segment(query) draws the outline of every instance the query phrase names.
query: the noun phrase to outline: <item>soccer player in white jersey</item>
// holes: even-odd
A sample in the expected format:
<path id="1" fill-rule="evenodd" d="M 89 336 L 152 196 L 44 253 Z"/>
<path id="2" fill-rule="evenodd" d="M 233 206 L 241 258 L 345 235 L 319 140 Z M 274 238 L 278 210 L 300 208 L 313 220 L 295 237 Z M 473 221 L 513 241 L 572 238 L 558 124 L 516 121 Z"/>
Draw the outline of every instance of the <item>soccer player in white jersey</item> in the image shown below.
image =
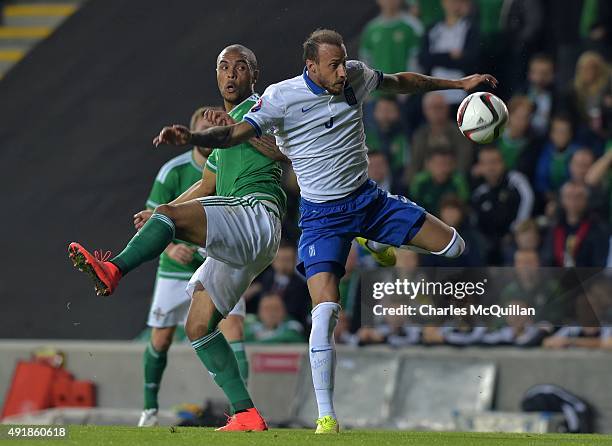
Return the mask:
<path id="1" fill-rule="evenodd" d="M 185 127 L 176 125 L 164 128 L 154 140 L 155 146 L 164 143 L 178 145 L 193 144 L 218 147 L 232 146 L 253 136 L 272 132 L 281 152 L 291 160 L 301 190 L 300 225 L 302 232 L 298 248 L 300 260 L 298 269 L 306 276 L 313 306 L 309 347 L 313 381 L 319 413 L 316 433 L 336 433 L 339 429 L 333 405 L 335 354 L 333 333 L 340 309 L 338 287 L 352 239 L 360 236 L 370 240 L 369 247 L 375 251 L 386 251 L 389 246 L 404 247 L 448 257 L 457 257 L 464 251 L 464 242 L 455 229 L 448 226 L 405 197 L 392 195 L 380 189 L 367 176 L 367 154 L 362 116 L 362 102 L 374 90 L 397 94 L 411 94 L 443 89 L 471 90 L 484 83 L 495 88 L 497 81 L 493 76 L 476 74 L 457 80 L 445 80 L 408 72 L 388 74 L 373 70 L 360 61 L 348 60 L 342 37 L 336 31 L 321 29 L 312 33 L 303 45 L 305 66 L 303 72 L 295 77 L 269 86 L 254 107 L 236 124 L 210 128 L 203 132 L 191 132 Z"/>

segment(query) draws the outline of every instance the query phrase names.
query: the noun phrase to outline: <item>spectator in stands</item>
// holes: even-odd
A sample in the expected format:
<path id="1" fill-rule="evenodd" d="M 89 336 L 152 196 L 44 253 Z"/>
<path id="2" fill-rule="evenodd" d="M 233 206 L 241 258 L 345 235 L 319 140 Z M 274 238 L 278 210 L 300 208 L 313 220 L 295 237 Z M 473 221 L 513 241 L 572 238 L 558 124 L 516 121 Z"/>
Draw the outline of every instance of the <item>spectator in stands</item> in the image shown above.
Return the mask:
<path id="1" fill-rule="evenodd" d="M 467 209 L 465 203 L 456 197 L 450 196 L 441 200 L 440 207 L 440 219 L 445 223 L 457 229 L 465 241 L 466 247 L 462 255 L 454 259 L 444 258 L 437 256 L 426 255 L 422 256 L 420 262 L 422 266 L 433 267 L 462 267 L 483 266 L 484 262 L 482 250 L 483 242 L 478 232 L 471 224 L 467 215 Z"/>
<path id="2" fill-rule="evenodd" d="M 247 315 L 245 322 L 245 342 L 272 343 L 287 343 L 306 342 L 303 326 L 300 323 L 292 319 L 288 318 L 283 300 L 278 294 L 265 294 L 261 299 L 256 319 L 252 314 Z"/>
<path id="3" fill-rule="evenodd" d="M 540 53 L 533 56 L 529 63 L 528 73 L 527 78 L 528 82 L 524 92 L 531 100 L 536 107 L 531 120 L 531 126 L 537 135 L 541 137 L 545 136 L 549 129 L 550 121 L 553 111 L 556 107 L 555 80 L 555 67 L 553 59 L 544 53 Z"/>
<path id="4" fill-rule="evenodd" d="M 560 267 L 605 267 L 608 251 L 609 230 L 599 224 L 595 219 L 591 218 L 587 208 L 588 198 L 588 188 L 583 184 L 568 181 L 561 189 L 561 214 L 557 223 L 551 227 L 547 235 L 544 250 L 545 264 Z"/>
<path id="5" fill-rule="evenodd" d="M 406 170 L 407 185 L 413 180 L 417 172 L 423 171 L 426 155 L 435 148 L 445 148 L 454 151 L 458 171 L 466 175 L 470 172 L 473 159 L 473 144 L 461 134 L 454 119 L 450 118 L 448 102 L 440 92 L 430 92 L 425 95 L 423 101 L 423 111 L 427 122 L 414 133 L 412 140 L 410 162 Z"/>
<path id="6" fill-rule="evenodd" d="M 435 23 L 444 19 L 444 11 L 441 4 L 441 0 L 405 0 L 409 7 L 410 14 L 418 18 L 427 29 Z"/>
<path id="7" fill-rule="evenodd" d="M 478 227 L 485 239 L 485 255 L 486 263 L 490 265 L 502 265 L 502 243 L 511 229 L 524 220 L 530 217 L 534 201 L 533 191 L 526 177 L 518 171 L 507 171 L 500 150 L 494 146 L 484 146 L 479 150 L 477 171 L 482 175 L 484 182 L 473 191 L 472 198 L 472 204 L 477 216 Z"/>
<path id="8" fill-rule="evenodd" d="M 420 20 L 415 16 L 406 12 L 402 9 L 403 0 L 377 0 L 381 14 L 369 22 L 361 34 L 359 53 L 360 59 L 374 68 L 387 73 L 393 73 L 407 71 L 420 71 L 417 60 L 418 55 L 424 30 Z M 406 121 L 412 121 L 418 118 L 420 95 L 400 97 L 402 105 L 402 116 L 406 116 Z M 364 107 L 364 121 L 369 126 L 373 126 L 373 102 L 367 102 Z M 372 97 L 379 96 L 375 90 Z M 412 127 L 406 130 L 412 131 Z"/>
<path id="9" fill-rule="evenodd" d="M 550 277 L 550 270 L 542 270 L 538 251 L 531 249 L 518 249 L 514 255 L 513 271 L 514 277 L 502 290 L 500 294 L 500 302 L 504 305 L 508 305 L 512 301 L 523 301 L 527 306 L 535 308 L 537 321 L 545 321 L 551 324 L 558 324 L 565 320 L 571 314 L 568 305 L 568 300 L 561 296 L 559 283 L 554 277 Z"/>
<path id="10" fill-rule="evenodd" d="M 504 59 L 506 66 L 504 79 L 506 84 L 505 88 L 513 90 L 521 87 L 529 58 L 538 47 L 540 35 L 544 21 L 544 11 L 540 0 L 505 0 L 501 14 L 500 21 L 505 37 L 505 48 Z"/>
<path id="11" fill-rule="evenodd" d="M 609 0 L 550 0 L 548 4 L 546 22 L 547 29 L 545 37 L 547 38 L 549 48 L 557 64 L 556 74 L 559 85 L 564 86 L 568 84 L 573 76 L 575 63 L 587 39 L 591 39 L 591 33 L 595 31 L 593 38 L 597 39 L 597 34 L 605 34 L 606 29 L 610 30 L 609 19 L 610 4 Z"/>
<path id="12" fill-rule="evenodd" d="M 393 177 L 386 154 L 382 152 L 374 151 L 368 152 L 368 177 L 377 183 L 382 188 L 389 191 L 394 191 L 395 187 L 393 185 Z"/>
<path id="13" fill-rule="evenodd" d="M 415 64 L 423 33 L 423 26 L 418 18 L 402 10 L 402 0 L 376 0 L 380 10 L 380 14 L 368 23 L 361 34 L 359 52 L 360 59 L 372 67 L 387 73 L 393 73 L 407 71 L 418 71 Z"/>
<path id="14" fill-rule="evenodd" d="M 359 345 L 386 344 L 396 348 L 419 344 L 421 337 L 421 327 L 411 322 L 409 317 L 401 315 L 392 315 L 386 314 L 381 322 L 372 327 L 363 327 L 358 330 L 356 334 L 358 339 Z M 386 308 L 394 308 L 399 310 L 401 305 L 406 303 L 402 300 L 388 303 L 383 306 Z"/>
<path id="15" fill-rule="evenodd" d="M 506 167 L 510 170 L 516 170 L 523 173 L 529 178 L 533 178 L 538 155 L 538 142 L 531 129 L 531 124 L 534 108 L 534 103 L 526 96 L 515 96 L 508 102 L 509 122 L 502 136 L 496 143 L 502 154 Z"/>
<path id="16" fill-rule="evenodd" d="M 263 294 L 274 294 L 280 296 L 288 314 L 291 318 L 296 320 L 305 327 L 309 326 L 310 306 L 310 297 L 306 283 L 302 277 L 295 272 L 296 260 L 296 249 L 293 243 L 282 241 L 276 256 L 271 265 L 257 280 L 261 285 L 259 292 Z M 256 313 L 260 303 L 256 296 L 247 301 L 247 310 L 251 313 Z"/>
<path id="17" fill-rule="evenodd" d="M 595 161 L 594 153 L 588 148 L 583 147 L 575 151 L 570 160 L 569 167 L 569 180 L 578 183 L 585 184 L 587 173 Z"/>
<path id="18" fill-rule="evenodd" d="M 482 337 L 481 344 L 488 346 L 494 346 L 507 345 L 519 347 L 533 347 L 541 345 L 543 339 L 550 334 L 551 330 L 549 326 L 543 326 L 535 322 L 532 317 L 524 315 L 510 315 L 505 318 L 506 326 L 496 329 L 487 331 Z M 503 304 L 510 306 L 516 306 L 529 309 L 529 305 L 521 299 L 507 301 Z"/>
<path id="19" fill-rule="evenodd" d="M 432 150 L 428 153 L 424 171 L 417 174 L 411 184 L 410 189 L 410 198 L 433 214 L 439 216 L 439 207 L 442 199 L 446 196 L 456 196 L 463 201 L 469 200 L 469 187 L 466 179 L 464 175 L 456 170 L 456 161 L 454 152 L 445 148 L 438 148 Z"/>
<path id="20" fill-rule="evenodd" d="M 461 78 L 478 66 L 480 51 L 479 33 L 478 26 L 469 16 L 471 5 L 471 0 L 441 0 L 445 15 L 445 19 L 436 23 L 426 32 L 421 51 L 419 55 L 419 61 L 425 73 L 442 78 Z M 459 104 L 466 95 L 462 90 L 447 90 L 440 93 L 446 98 L 451 107 L 452 113 L 456 112 Z"/>
<path id="21" fill-rule="evenodd" d="M 401 178 L 402 171 L 409 161 L 409 143 L 406 133 L 402 127 L 400 109 L 398 102 L 394 97 L 383 96 L 377 99 L 374 108 L 374 125 L 366 126 L 366 145 L 371 152 L 375 151 L 384 153 L 389 161 L 394 178 Z"/>
<path id="22" fill-rule="evenodd" d="M 596 206 L 603 221 L 609 221 L 610 216 L 612 216 L 612 144 L 611 142 L 605 154 L 595 161 L 586 174 L 585 181 L 591 191 L 591 194 L 601 198 L 601 206 Z M 612 262 L 607 265 L 612 267 Z"/>
<path id="23" fill-rule="evenodd" d="M 577 136 L 582 143 L 592 145 L 597 149 L 596 144 L 602 145 L 604 140 L 611 136 L 612 114 L 612 78 L 610 69 L 603 57 L 594 51 L 587 51 L 580 56 L 576 65 L 576 73 L 572 84 L 565 98 L 565 105 L 569 111 L 574 122 L 579 124 Z"/>
<path id="24" fill-rule="evenodd" d="M 592 327 L 570 326 L 563 326 L 551 336 L 544 339 L 542 346 L 548 349 L 560 349 L 573 347 L 586 348 L 601 348 L 609 344 L 609 331 L 597 326 Z"/>
<path id="25" fill-rule="evenodd" d="M 542 243 L 540 229 L 536 220 L 530 218 L 518 223 L 512 231 L 513 238 L 512 242 L 504 247 L 504 265 L 513 265 L 515 253 L 518 251 L 531 251 L 540 252 Z"/>
<path id="26" fill-rule="evenodd" d="M 549 139 L 543 146 L 537 162 L 534 183 L 536 192 L 545 196 L 558 191 L 559 187 L 568 179 L 569 175 L 568 169 L 569 161 L 574 152 L 579 147 L 573 141 L 573 131 L 571 119 L 567 116 L 562 115 L 558 115 L 552 118 Z"/>

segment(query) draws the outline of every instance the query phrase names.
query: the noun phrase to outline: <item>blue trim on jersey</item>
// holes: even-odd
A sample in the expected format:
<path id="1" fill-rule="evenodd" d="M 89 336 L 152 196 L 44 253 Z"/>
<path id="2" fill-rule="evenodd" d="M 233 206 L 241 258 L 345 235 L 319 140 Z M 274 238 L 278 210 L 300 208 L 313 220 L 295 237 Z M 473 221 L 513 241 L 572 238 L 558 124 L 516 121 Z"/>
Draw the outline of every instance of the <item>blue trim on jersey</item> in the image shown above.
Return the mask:
<path id="1" fill-rule="evenodd" d="M 262 133 L 262 131 L 260 127 L 254 120 L 250 118 L 245 116 L 243 119 L 243 120 L 253 126 L 256 132 L 256 136 L 259 137 L 261 137 Z"/>
<path id="2" fill-rule="evenodd" d="M 313 93 L 317 95 L 321 95 L 325 93 L 327 91 L 326 90 L 315 83 L 308 75 L 307 69 L 305 66 L 303 72 L 303 77 L 305 82 L 308 87 Z"/>
<path id="3" fill-rule="evenodd" d="M 376 87 L 374 88 L 377 89 L 378 89 L 382 83 L 384 76 L 383 72 L 379 70 L 375 70 L 376 73 L 378 78 Z"/>

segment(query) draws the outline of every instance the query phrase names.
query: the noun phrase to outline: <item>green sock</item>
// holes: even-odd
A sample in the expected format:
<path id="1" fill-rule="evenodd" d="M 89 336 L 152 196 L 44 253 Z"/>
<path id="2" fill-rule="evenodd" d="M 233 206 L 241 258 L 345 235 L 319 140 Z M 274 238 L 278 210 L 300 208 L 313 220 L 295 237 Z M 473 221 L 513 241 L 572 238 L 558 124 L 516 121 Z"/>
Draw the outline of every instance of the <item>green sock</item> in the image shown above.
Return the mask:
<path id="1" fill-rule="evenodd" d="M 233 351 L 237 361 L 240 374 L 246 386 L 248 386 L 249 368 L 248 356 L 246 354 L 243 341 L 233 341 L 229 343 Z"/>
<path id="2" fill-rule="evenodd" d="M 220 331 L 216 330 L 211 333 L 191 342 L 198 357 L 212 375 L 215 381 L 223 391 L 230 402 L 234 413 L 238 411 L 250 409 L 254 406 L 240 373 L 236 359 L 229 344 Z"/>
<path id="3" fill-rule="evenodd" d="M 143 359 L 144 373 L 144 409 L 158 408 L 158 395 L 161 379 L 167 363 L 167 352 L 157 352 L 149 341 L 145 350 Z"/>
<path id="4" fill-rule="evenodd" d="M 121 271 L 123 275 L 145 262 L 156 258 L 163 252 L 174 237 L 175 231 L 175 226 L 172 220 L 165 215 L 155 213 L 151 217 L 134 237 L 128 243 L 122 252 L 111 260 Z"/>

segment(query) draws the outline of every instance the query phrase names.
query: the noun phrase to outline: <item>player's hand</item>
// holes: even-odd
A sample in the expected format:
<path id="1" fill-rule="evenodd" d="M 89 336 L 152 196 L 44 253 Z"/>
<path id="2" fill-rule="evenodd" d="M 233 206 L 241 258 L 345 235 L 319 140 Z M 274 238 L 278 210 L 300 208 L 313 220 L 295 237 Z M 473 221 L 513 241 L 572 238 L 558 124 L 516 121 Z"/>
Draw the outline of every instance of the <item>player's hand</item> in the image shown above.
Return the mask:
<path id="1" fill-rule="evenodd" d="M 159 135 L 154 138 L 153 143 L 157 148 L 161 144 L 166 144 L 178 146 L 187 145 L 189 142 L 191 137 L 191 133 L 187 127 L 180 125 L 173 125 L 169 127 L 165 127 L 160 131 Z"/>
<path id="2" fill-rule="evenodd" d="M 150 218 L 152 216 L 153 212 L 152 210 L 143 210 L 134 215 L 134 225 L 136 230 L 139 231 Z"/>
<path id="3" fill-rule="evenodd" d="M 470 91 L 476 89 L 479 85 L 483 84 L 488 87 L 492 88 L 496 88 L 499 82 L 496 78 L 489 74 L 474 74 L 460 79 L 461 88 L 466 91 Z"/>
<path id="4" fill-rule="evenodd" d="M 196 248 L 188 246 L 184 244 L 177 243 L 177 244 L 172 243 L 166 248 L 165 252 L 170 258 L 180 263 L 185 265 L 190 263 L 193 259 L 194 255 L 196 251 Z"/>
<path id="5" fill-rule="evenodd" d="M 216 126 L 227 126 L 237 123 L 229 114 L 224 111 L 211 109 L 207 109 L 203 114 L 203 118 L 212 123 Z"/>

